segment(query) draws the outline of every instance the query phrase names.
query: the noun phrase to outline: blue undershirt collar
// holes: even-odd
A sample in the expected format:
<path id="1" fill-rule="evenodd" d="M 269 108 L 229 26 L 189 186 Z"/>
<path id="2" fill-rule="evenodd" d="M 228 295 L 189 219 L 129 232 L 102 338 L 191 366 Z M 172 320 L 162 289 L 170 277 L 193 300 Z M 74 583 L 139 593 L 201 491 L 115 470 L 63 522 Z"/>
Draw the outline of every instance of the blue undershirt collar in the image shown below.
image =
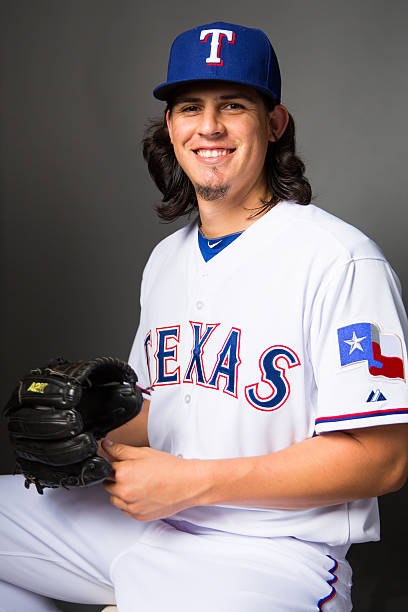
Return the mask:
<path id="1" fill-rule="evenodd" d="M 225 236 L 211 239 L 204 237 L 202 233 L 199 228 L 198 233 L 198 239 L 200 250 L 205 261 L 209 261 L 213 257 L 220 252 L 230 244 L 243 233 L 239 232 Z"/>

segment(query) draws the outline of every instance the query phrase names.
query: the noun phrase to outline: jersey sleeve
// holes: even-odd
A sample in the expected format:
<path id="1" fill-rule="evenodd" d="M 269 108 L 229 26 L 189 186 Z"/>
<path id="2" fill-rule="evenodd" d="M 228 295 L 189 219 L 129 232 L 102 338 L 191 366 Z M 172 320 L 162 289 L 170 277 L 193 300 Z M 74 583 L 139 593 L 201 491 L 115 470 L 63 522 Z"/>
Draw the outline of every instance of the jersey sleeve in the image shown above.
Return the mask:
<path id="1" fill-rule="evenodd" d="M 310 331 L 310 354 L 317 390 L 317 403 L 315 417 L 315 428 L 317 433 L 339 430 L 408 422 L 407 351 L 408 323 L 400 292 L 399 281 L 386 260 L 366 258 L 343 265 L 333 273 L 326 287 L 319 291 L 314 309 Z"/>
<path id="2" fill-rule="evenodd" d="M 144 297 L 144 277 L 143 275 L 141 286 L 140 304 L 141 308 L 140 321 L 129 356 L 129 363 L 137 374 L 138 378 L 137 386 L 141 389 L 144 399 L 150 400 L 151 388 L 151 384 L 149 366 L 149 342 L 151 345 L 151 341 L 149 334 L 146 330 L 145 320 Z"/>

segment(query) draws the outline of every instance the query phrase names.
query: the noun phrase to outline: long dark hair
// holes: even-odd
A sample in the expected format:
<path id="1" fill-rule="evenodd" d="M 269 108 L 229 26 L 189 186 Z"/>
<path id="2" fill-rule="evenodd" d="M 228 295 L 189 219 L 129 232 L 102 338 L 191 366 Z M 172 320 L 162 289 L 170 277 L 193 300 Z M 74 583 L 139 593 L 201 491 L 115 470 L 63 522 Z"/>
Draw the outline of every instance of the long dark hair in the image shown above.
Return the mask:
<path id="1" fill-rule="evenodd" d="M 153 120 L 148 125 L 143 142 L 143 154 L 148 166 L 149 172 L 157 186 L 163 195 L 162 200 L 163 204 L 156 206 L 156 211 L 159 217 L 164 221 L 170 222 L 184 215 L 188 215 L 198 210 L 197 198 L 193 185 L 179 164 L 174 154 L 173 147 L 170 141 L 166 120 L 166 111 L 172 107 L 169 105 L 166 109 L 163 119 Z M 293 118 L 289 113 L 289 120 L 286 130 L 279 140 L 269 143 L 265 159 L 265 174 L 267 183 L 268 193 L 272 194 L 270 200 L 262 200 L 254 216 L 258 215 L 281 200 L 291 200 L 304 205 L 309 204 L 312 196 L 310 183 L 304 175 L 305 167 L 301 159 L 296 155 L 295 134 L 295 126 Z M 277 103 L 266 96 L 262 96 L 267 111 L 272 110 Z"/>

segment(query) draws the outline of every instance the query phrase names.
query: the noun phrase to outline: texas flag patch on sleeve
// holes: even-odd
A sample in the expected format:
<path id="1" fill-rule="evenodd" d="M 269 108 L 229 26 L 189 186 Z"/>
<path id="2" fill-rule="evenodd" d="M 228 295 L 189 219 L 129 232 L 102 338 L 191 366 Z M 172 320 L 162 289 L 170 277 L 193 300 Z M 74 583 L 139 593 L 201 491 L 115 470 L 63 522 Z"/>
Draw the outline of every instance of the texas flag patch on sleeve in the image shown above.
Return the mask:
<path id="1" fill-rule="evenodd" d="M 403 355 L 401 342 L 397 335 L 391 334 L 383 334 L 376 325 L 368 322 L 360 322 L 337 329 L 341 367 L 360 362 L 366 362 L 370 374 L 374 376 L 381 376 L 392 379 L 400 379 L 405 380 Z"/>

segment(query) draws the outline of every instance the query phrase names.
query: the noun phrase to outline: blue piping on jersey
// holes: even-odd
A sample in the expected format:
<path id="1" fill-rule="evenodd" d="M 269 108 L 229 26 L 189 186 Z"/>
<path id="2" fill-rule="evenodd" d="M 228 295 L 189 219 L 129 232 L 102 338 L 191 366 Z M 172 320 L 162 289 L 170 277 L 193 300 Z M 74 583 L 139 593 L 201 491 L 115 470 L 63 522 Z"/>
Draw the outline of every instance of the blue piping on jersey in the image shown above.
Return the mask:
<path id="1" fill-rule="evenodd" d="M 337 592 L 333 584 L 337 582 L 338 578 L 335 573 L 338 568 L 338 563 L 331 555 L 327 555 L 334 563 L 333 567 L 329 571 L 332 575 L 331 579 L 327 580 L 328 585 L 331 586 L 331 591 L 329 595 L 319 600 L 317 604 L 319 612 L 323 611 L 322 610 L 322 606 L 329 601 L 333 599 Z"/>
<path id="2" fill-rule="evenodd" d="M 336 422 L 341 421 L 357 419 L 383 416 L 399 414 L 408 414 L 408 408 L 397 408 L 395 409 L 381 410 L 364 412 L 360 413 L 349 414 L 338 416 L 319 417 L 315 421 L 316 425 L 322 423 Z"/>

